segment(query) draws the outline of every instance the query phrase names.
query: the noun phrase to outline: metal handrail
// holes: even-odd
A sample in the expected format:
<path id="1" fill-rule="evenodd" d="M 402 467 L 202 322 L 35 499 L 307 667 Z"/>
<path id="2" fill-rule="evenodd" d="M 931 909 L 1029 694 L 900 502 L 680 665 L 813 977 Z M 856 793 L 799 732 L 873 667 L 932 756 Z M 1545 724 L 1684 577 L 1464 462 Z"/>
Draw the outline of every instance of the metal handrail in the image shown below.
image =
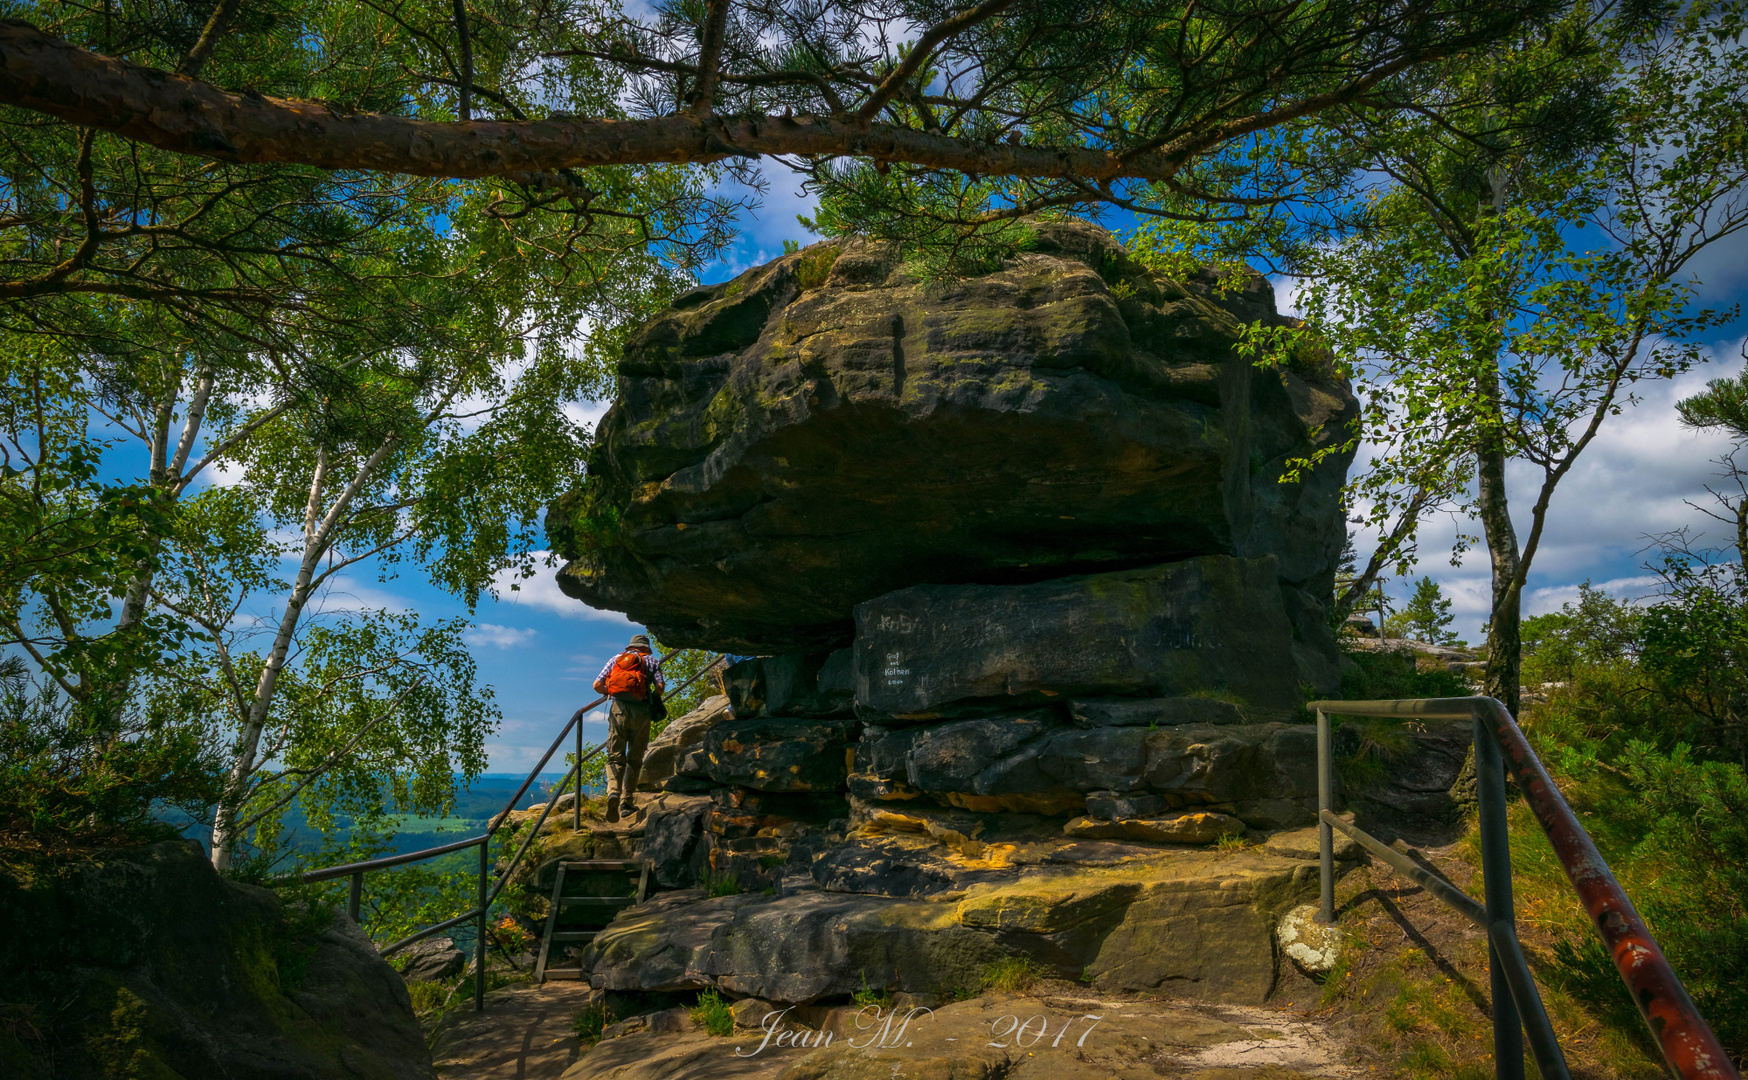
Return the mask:
<path id="1" fill-rule="evenodd" d="M 1320 920 L 1334 923 L 1333 830 L 1339 829 L 1488 933 L 1496 1070 L 1500 1080 L 1523 1080 L 1522 1039 L 1526 1036 L 1543 1080 L 1569 1080 L 1569 1073 L 1516 935 L 1504 778 L 1508 758 L 1511 772 L 1598 930 L 1668 1066 L 1683 1080 L 1739 1080 L 1736 1070 L 1649 931 L 1504 705 L 1490 696 L 1357 702 L 1316 701 L 1309 704 L 1317 719 L 1321 885 Z M 1471 720 L 1473 725 L 1485 900 L 1483 904 L 1334 815 L 1329 714 L 1356 716 Z"/>
<path id="2" fill-rule="evenodd" d="M 379 950 L 379 956 L 386 957 L 431 935 L 472 920 L 477 920 L 474 994 L 476 1011 L 483 1011 L 486 960 L 487 918 L 490 909 L 529 850 L 559 798 L 573 778 L 577 781 L 577 796 L 574 802 L 574 827 L 581 828 L 582 765 L 606 748 L 606 741 L 584 754 L 582 744 L 582 721 L 588 713 L 610 699 L 606 694 L 576 710 L 511 798 L 504 810 L 489 820 L 485 834 L 422 850 L 331 867 L 286 876 L 309 884 L 350 877 L 348 912 L 355 924 L 360 915 L 364 874 L 476 846 L 479 850 L 477 906 L 453 918 L 422 929 Z M 576 761 L 552 790 L 551 796 L 518 851 L 497 874 L 497 885 L 488 892 L 489 842 L 574 728 L 576 736 Z M 719 654 L 692 676 L 666 694 L 679 694 L 712 670 L 723 657 Z M 677 649 L 656 661 L 658 670 L 677 653 Z"/>

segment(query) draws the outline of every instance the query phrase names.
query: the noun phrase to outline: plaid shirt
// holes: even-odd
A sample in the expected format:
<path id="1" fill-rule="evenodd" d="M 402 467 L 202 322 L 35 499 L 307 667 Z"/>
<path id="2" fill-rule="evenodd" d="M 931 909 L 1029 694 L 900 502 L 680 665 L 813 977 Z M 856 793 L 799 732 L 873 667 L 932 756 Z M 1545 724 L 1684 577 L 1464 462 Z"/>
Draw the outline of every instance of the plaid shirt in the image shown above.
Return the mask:
<path id="1" fill-rule="evenodd" d="M 665 691 L 665 685 L 658 666 L 656 657 L 650 653 L 637 653 L 630 650 L 615 655 L 608 660 L 595 681 L 595 686 L 599 692 L 612 668 L 619 658 L 628 652 L 639 657 L 645 671 L 650 677 L 651 685 L 656 689 Z"/>

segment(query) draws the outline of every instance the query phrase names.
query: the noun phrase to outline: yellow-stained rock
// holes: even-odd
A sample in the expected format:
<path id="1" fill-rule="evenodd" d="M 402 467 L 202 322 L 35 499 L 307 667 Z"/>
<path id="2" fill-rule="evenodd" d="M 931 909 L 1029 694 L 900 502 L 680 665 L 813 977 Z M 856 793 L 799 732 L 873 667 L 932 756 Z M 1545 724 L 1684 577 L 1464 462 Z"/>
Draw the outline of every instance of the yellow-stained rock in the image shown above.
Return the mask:
<path id="1" fill-rule="evenodd" d="M 1213 843 L 1222 837 L 1242 835 L 1245 831 L 1244 823 L 1229 814 L 1207 811 L 1189 811 L 1155 817 L 1111 820 L 1107 821 L 1085 816 L 1075 818 L 1064 827 L 1065 835 L 1082 838 L 1139 840 L 1144 842 L 1198 845 Z"/>

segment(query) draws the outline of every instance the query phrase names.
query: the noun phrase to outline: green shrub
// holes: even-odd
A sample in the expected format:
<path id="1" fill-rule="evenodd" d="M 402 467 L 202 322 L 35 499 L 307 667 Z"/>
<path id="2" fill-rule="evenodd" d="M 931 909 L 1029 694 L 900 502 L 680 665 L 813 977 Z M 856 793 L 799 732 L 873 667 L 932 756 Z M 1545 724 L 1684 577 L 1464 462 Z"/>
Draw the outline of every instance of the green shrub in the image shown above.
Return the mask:
<path id="1" fill-rule="evenodd" d="M 890 990 L 884 987 L 874 988 L 869 986 L 864 971 L 862 987 L 851 995 L 851 1003 L 858 1008 L 864 1008 L 871 1006 L 884 1010 L 890 1008 L 892 1003 L 892 995 Z"/>
<path id="2" fill-rule="evenodd" d="M 55 852 L 68 849 L 123 845 L 176 837 L 179 831 L 155 817 L 166 808 L 175 808 L 194 821 L 207 817 L 221 790 L 223 771 L 215 749 L 198 728 L 176 717 L 173 709 L 157 705 L 106 716 L 68 701 L 46 684 L 36 685 L 20 657 L 0 657 L 0 846 L 17 851 Z"/>
<path id="3" fill-rule="evenodd" d="M 830 272 L 841 252 L 834 246 L 823 246 L 816 251 L 803 256 L 796 268 L 797 281 L 801 289 L 808 290 L 823 286 L 829 277 Z"/>
<path id="4" fill-rule="evenodd" d="M 707 989 L 700 994 L 696 1003 L 690 1011 L 691 1018 L 711 1036 L 725 1037 L 731 1035 L 734 1027 L 733 1016 L 728 1002 L 723 999 L 715 989 Z"/>
<path id="5" fill-rule="evenodd" d="M 1420 671 L 1416 669 L 1413 653 L 1406 650 L 1378 652 L 1355 649 L 1344 654 L 1340 697 L 1350 700 L 1370 700 L 1412 698 L 1469 696 L 1475 692 L 1461 677 L 1445 670 Z"/>

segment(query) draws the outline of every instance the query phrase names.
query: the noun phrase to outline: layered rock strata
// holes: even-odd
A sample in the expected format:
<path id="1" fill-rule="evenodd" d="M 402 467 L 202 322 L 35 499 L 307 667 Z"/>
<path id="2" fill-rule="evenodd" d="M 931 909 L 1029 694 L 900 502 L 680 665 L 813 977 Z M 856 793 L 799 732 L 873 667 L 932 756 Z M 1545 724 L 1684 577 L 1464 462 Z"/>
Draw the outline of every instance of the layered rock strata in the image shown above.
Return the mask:
<path id="1" fill-rule="evenodd" d="M 1260 367 L 1238 347 L 1245 326 L 1282 327 L 1267 281 L 1253 274 L 1222 283 L 1210 272 L 1178 281 L 1142 267 L 1097 226 L 1068 222 L 1036 224 L 1031 248 L 994 272 L 933 284 L 909 272 L 893 250 L 856 240 L 817 245 L 685 296 L 626 343 L 614 403 L 599 425 L 585 486 L 557 503 L 546 521 L 553 546 L 569 560 L 558 580 L 565 592 L 594 606 L 623 611 L 670 643 L 749 653 L 798 653 L 849 643 L 854 605 L 922 583 L 1012 583 L 1216 555 L 1253 559 L 1273 556 L 1285 608 L 1300 633 L 1315 631 L 1344 535 L 1337 499 L 1350 453 L 1341 449 L 1357 407 L 1348 386 L 1308 349 L 1273 367 Z"/>

